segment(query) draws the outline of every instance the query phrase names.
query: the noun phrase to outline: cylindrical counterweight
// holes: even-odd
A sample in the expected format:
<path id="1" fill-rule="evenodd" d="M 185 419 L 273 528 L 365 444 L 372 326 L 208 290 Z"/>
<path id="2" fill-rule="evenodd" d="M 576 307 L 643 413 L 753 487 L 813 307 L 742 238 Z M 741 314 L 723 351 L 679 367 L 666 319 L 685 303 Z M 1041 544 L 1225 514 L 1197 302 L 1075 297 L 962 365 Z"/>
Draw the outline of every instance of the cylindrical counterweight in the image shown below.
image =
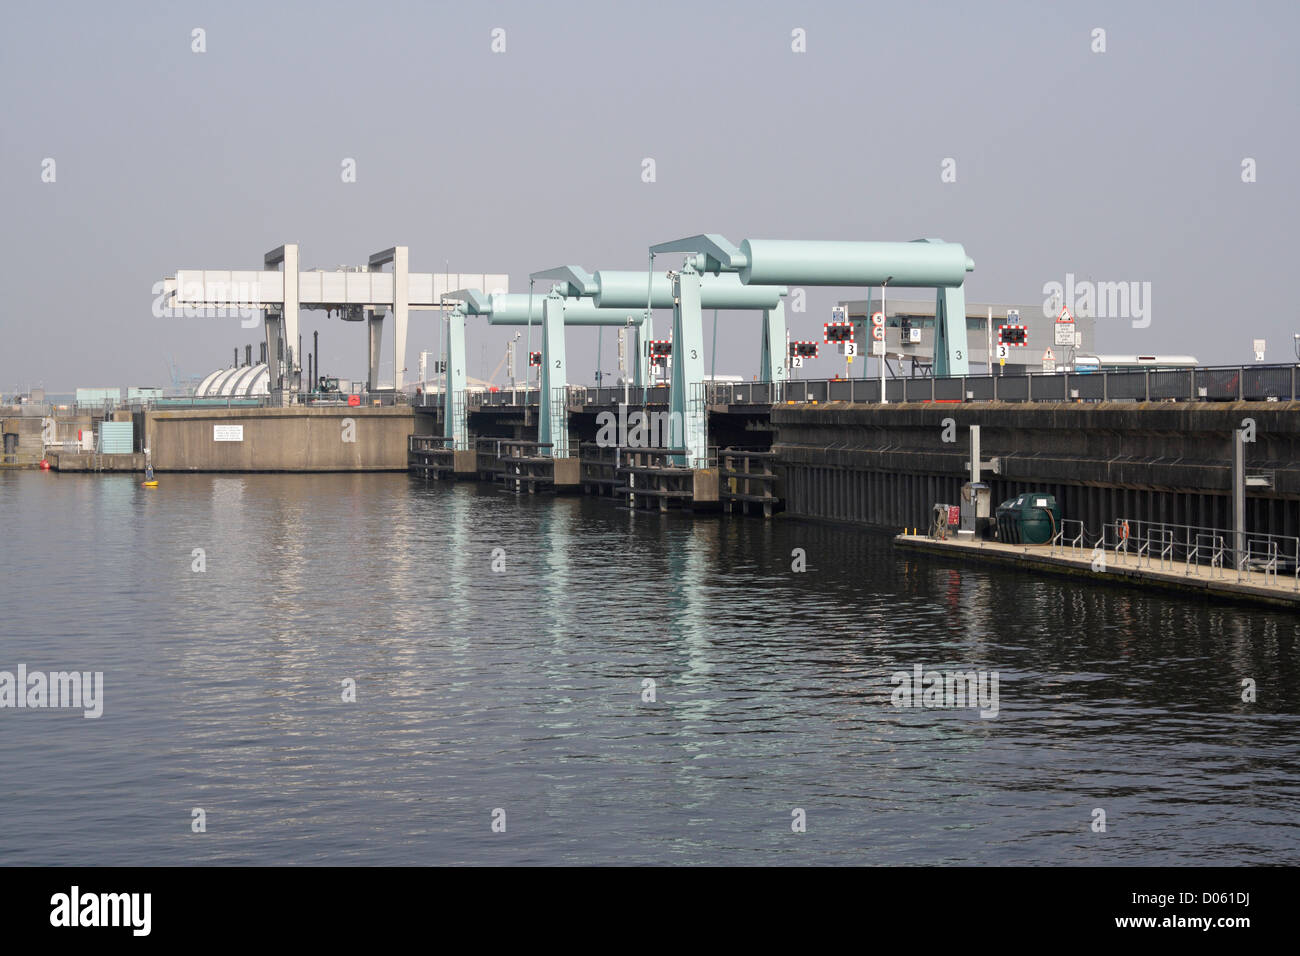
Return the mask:
<path id="1" fill-rule="evenodd" d="M 543 304 L 548 296 L 519 293 L 494 294 L 490 298 L 492 310 L 486 317 L 490 325 L 529 325 L 529 302 L 531 297 L 531 324 L 540 325 L 543 319 Z M 565 300 L 565 324 L 577 326 L 584 325 L 600 325 L 619 326 L 626 325 L 630 316 L 634 325 L 640 325 L 644 316 L 644 302 L 640 309 L 600 309 L 589 299 L 569 298 Z"/>
<path id="2" fill-rule="evenodd" d="M 652 308 L 669 308 L 673 306 L 672 285 L 665 272 L 655 272 L 652 285 L 646 272 L 626 271 L 597 271 L 594 276 L 597 288 L 594 300 L 600 308 L 646 308 L 648 292 Z M 709 275 L 701 276 L 701 308 L 761 310 L 775 308 L 785 290 L 768 287 L 746 288 L 735 274 L 726 273 L 717 276 Z"/>
<path id="3" fill-rule="evenodd" d="M 973 270 L 974 265 L 961 244 L 937 242 L 874 242 L 775 240 L 745 240 L 739 247 L 746 263 L 739 273 L 739 279 L 747 285 L 768 286 L 781 284 L 811 286 L 873 286 L 887 282 L 892 287 L 954 287 L 962 285 L 966 273 Z"/>

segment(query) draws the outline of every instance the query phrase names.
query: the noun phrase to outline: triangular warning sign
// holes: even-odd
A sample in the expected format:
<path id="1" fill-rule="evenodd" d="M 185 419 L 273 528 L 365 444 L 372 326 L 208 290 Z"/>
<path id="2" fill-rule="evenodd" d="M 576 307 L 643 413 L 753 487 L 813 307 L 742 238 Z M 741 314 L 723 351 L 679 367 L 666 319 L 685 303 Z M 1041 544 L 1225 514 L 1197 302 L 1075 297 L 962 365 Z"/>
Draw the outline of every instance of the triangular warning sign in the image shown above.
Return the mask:
<path id="1" fill-rule="evenodd" d="M 1056 320 L 1057 322 L 1068 323 L 1074 321 L 1074 317 L 1067 307 L 1063 307 Z"/>
<path id="2" fill-rule="evenodd" d="M 1043 361 L 1054 361 L 1054 355 L 1052 350 L 1050 347 L 1045 350 L 1043 357 Z"/>

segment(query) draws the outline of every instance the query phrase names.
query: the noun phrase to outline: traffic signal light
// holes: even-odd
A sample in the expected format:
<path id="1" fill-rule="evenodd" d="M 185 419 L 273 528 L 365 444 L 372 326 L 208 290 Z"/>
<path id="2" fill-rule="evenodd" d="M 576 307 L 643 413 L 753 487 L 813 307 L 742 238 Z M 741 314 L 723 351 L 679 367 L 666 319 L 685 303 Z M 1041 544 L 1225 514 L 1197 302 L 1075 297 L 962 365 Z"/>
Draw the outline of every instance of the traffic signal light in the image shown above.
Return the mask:
<path id="1" fill-rule="evenodd" d="M 824 324 L 824 341 L 829 344 L 837 344 L 854 341 L 853 326 L 848 322 L 830 322 Z"/>
<path id="2" fill-rule="evenodd" d="M 1027 326 L 1020 324 L 1004 324 L 999 326 L 998 333 L 998 344 L 1017 347 L 1027 347 Z"/>

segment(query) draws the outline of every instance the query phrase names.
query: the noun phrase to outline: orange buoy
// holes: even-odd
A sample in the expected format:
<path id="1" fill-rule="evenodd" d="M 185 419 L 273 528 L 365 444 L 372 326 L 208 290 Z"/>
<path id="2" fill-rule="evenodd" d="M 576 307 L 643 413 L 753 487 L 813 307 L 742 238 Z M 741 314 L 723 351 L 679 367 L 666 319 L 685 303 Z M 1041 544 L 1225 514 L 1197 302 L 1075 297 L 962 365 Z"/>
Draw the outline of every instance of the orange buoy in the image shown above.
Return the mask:
<path id="1" fill-rule="evenodd" d="M 48 471 L 51 467 L 49 461 L 45 459 L 42 459 L 39 465 L 40 470 Z"/>

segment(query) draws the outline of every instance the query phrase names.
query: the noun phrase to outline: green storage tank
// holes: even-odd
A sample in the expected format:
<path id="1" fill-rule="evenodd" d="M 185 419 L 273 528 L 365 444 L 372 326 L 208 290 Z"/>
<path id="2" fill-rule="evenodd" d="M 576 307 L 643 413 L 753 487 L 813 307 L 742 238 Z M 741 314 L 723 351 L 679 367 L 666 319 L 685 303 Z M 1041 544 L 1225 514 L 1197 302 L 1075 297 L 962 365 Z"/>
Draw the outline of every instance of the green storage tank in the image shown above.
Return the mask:
<path id="1" fill-rule="evenodd" d="M 1046 544 L 1060 527 L 1060 510 L 1053 495 L 1038 493 L 1024 493 L 999 505 L 996 512 L 996 521 L 999 541 L 1012 544 Z"/>

